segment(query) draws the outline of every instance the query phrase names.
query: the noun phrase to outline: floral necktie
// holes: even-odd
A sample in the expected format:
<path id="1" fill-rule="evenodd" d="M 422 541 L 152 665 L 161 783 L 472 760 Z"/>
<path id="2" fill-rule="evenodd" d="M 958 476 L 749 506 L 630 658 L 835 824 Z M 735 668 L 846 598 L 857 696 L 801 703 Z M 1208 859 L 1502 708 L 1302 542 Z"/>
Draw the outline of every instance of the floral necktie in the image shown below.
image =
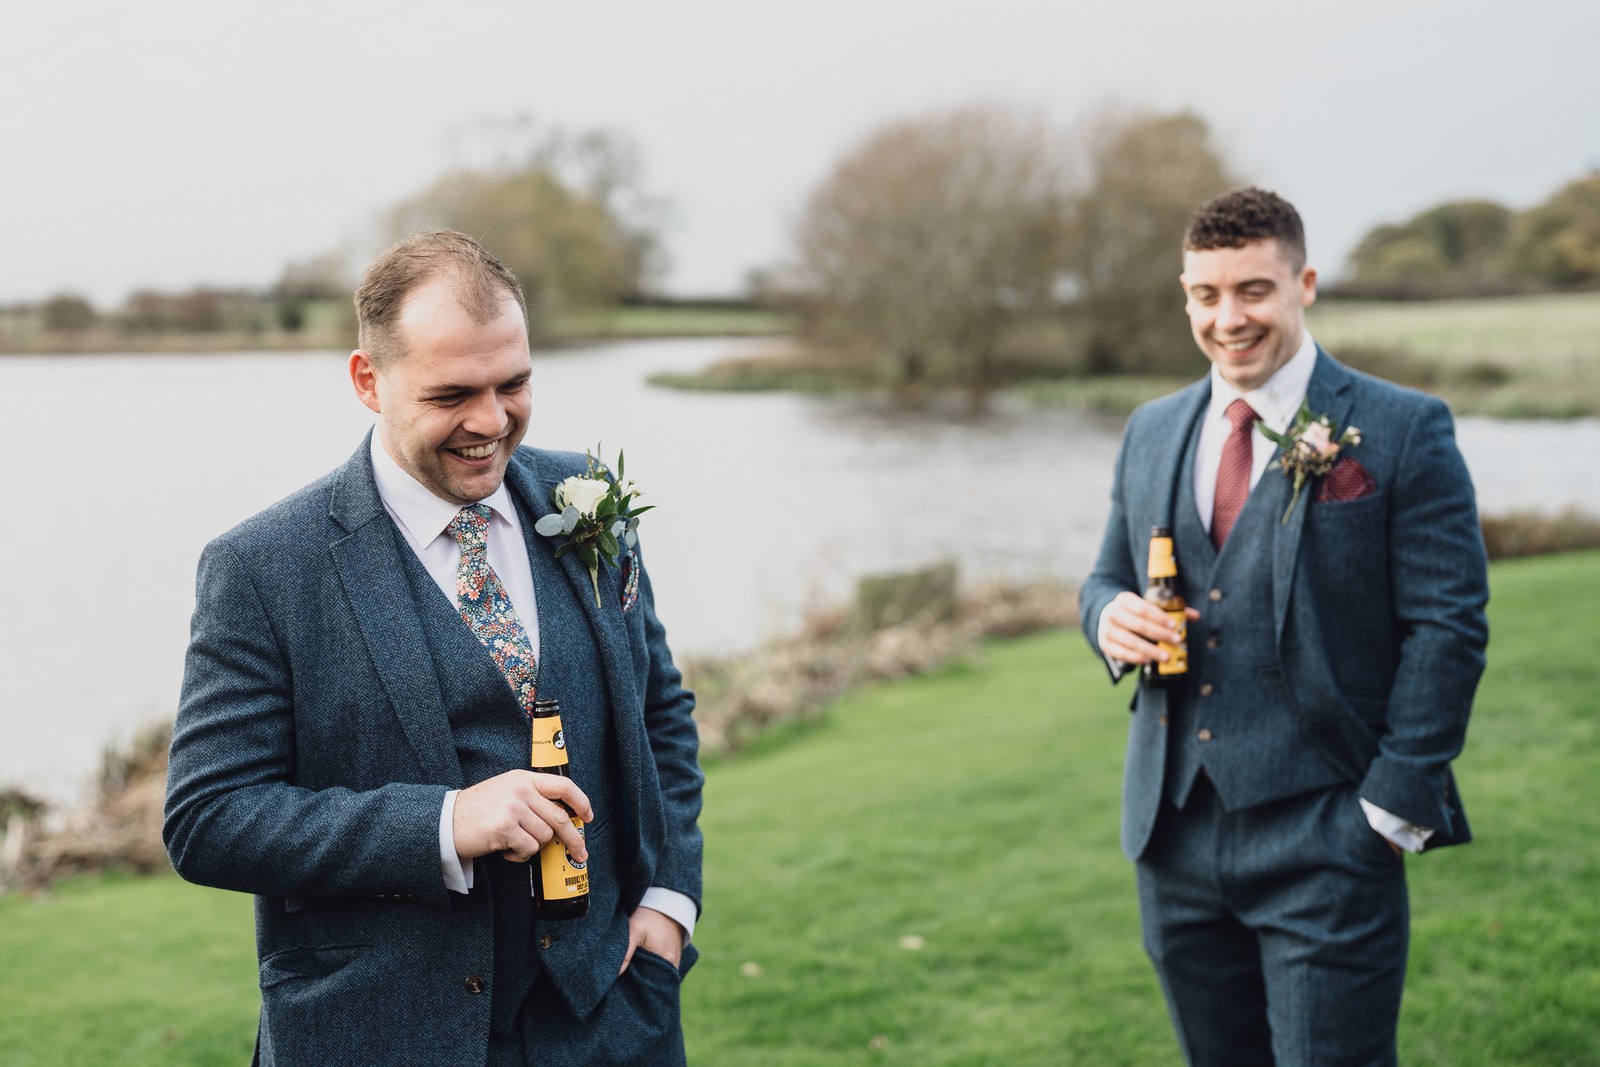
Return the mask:
<path id="1" fill-rule="evenodd" d="M 1232 430 L 1224 445 L 1217 476 L 1211 532 L 1213 543 L 1219 551 L 1227 538 L 1249 493 L 1251 472 L 1253 465 L 1253 427 L 1258 415 L 1244 399 L 1235 399 L 1224 412 L 1231 424 Z"/>
<path id="2" fill-rule="evenodd" d="M 489 652 L 510 686 L 525 716 L 530 716 L 536 696 L 537 663 L 531 643 L 500 580 L 490 565 L 487 556 L 487 535 L 491 510 L 486 504 L 476 504 L 462 508 L 449 524 L 448 531 L 462 550 L 457 572 L 457 596 L 460 615 Z"/>

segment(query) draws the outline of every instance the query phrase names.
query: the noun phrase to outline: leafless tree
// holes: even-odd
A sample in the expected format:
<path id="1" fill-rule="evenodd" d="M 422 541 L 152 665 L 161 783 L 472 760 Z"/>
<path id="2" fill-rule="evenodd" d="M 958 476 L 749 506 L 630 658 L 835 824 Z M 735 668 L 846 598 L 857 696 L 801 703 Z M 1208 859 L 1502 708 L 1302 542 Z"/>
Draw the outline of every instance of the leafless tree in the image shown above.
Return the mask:
<path id="1" fill-rule="evenodd" d="M 1191 111 L 1172 113 L 1126 112 L 1107 107 L 1088 122 L 1085 136 L 1089 169 L 1087 184 L 1073 202 L 1068 231 L 1069 262 L 1077 293 L 1075 310 L 1085 326 L 1087 367 L 1094 372 L 1172 373 L 1194 370 L 1196 357 L 1188 333 L 1179 283 L 1182 241 L 1189 218 L 1205 200 L 1238 184 L 1214 149 L 1206 122 Z"/>
<path id="2" fill-rule="evenodd" d="M 810 198 L 795 229 L 799 261 L 795 279 L 820 339 L 882 363 L 887 378 L 906 385 L 936 379 L 960 381 L 982 392 L 994 384 L 994 347 L 1003 330 L 1018 316 L 1047 302 L 1060 269 L 1066 196 L 1059 138 L 1038 115 L 996 105 L 981 105 L 893 122 L 880 128 L 843 156 Z"/>
<path id="3" fill-rule="evenodd" d="M 444 226 L 473 235 L 517 274 L 527 293 L 531 324 L 536 331 L 555 313 L 609 306 L 646 289 L 661 260 L 654 224 L 661 205 L 643 189 L 640 157 L 630 141 L 605 130 L 574 134 L 556 128 L 545 132 L 519 163 L 502 163 L 490 169 L 463 168 L 445 175 L 427 189 L 390 210 L 383 229 L 394 239 L 424 228 Z"/>

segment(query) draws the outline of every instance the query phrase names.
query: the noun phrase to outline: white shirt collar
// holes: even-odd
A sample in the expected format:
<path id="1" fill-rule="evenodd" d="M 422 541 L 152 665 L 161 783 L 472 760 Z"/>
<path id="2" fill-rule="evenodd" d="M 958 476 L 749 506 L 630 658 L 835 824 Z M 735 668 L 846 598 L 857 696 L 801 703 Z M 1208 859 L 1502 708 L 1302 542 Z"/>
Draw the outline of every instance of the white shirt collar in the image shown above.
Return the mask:
<path id="1" fill-rule="evenodd" d="M 413 544 L 420 550 L 445 533 L 449 523 L 461 509 L 461 505 L 438 497 L 396 462 L 381 443 L 379 431 L 375 429 L 370 440 L 374 475 L 380 498 Z M 521 529 L 516 521 L 508 490 L 503 481 L 494 493 L 480 501 L 490 507 L 495 515 L 516 529 Z"/>
<path id="2" fill-rule="evenodd" d="M 1234 399 L 1244 398 L 1267 425 L 1281 431 L 1289 425 L 1305 397 L 1316 362 L 1316 345 L 1308 331 L 1303 331 L 1302 343 L 1290 360 L 1277 370 L 1267 382 L 1253 390 L 1241 391 L 1223 378 L 1213 363 L 1211 370 L 1211 398 L 1207 418 L 1220 418 Z"/>

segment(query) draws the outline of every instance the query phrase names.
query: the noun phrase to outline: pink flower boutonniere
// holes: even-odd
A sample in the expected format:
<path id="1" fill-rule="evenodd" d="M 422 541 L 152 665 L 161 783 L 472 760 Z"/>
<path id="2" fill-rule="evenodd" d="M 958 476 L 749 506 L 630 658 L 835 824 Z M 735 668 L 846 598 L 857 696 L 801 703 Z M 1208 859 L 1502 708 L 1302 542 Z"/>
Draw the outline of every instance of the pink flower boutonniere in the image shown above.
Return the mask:
<path id="1" fill-rule="evenodd" d="M 1281 522 L 1286 523 L 1293 511 L 1301 491 L 1307 481 L 1325 476 L 1337 463 L 1343 449 L 1360 445 L 1362 433 L 1356 426 L 1348 426 L 1340 433 L 1326 414 L 1313 416 L 1306 401 L 1302 401 L 1301 407 L 1285 433 L 1277 433 L 1258 420 L 1256 425 L 1261 433 L 1280 447 L 1279 466 L 1288 475 L 1293 477 L 1293 494 Z"/>

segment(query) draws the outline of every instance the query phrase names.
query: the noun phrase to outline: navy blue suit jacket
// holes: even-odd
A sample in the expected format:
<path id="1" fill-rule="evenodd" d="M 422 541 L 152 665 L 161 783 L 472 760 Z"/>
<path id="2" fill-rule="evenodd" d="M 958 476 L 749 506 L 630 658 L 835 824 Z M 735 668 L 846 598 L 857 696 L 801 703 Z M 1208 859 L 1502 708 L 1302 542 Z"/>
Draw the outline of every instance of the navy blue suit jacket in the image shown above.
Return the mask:
<path id="1" fill-rule="evenodd" d="M 1314 485 L 1307 485 L 1286 523 L 1273 523 L 1272 543 L 1253 547 L 1271 581 L 1272 616 L 1259 624 L 1273 627 L 1278 661 L 1309 756 L 1330 762 L 1370 803 L 1434 831 L 1428 847 L 1466 842 L 1471 835 L 1450 768 L 1462 746 L 1473 696 L 1485 662 L 1487 581 L 1482 538 L 1470 479 L 1455 443 L 1451 415 L 1439 399 L 1350 370 L 1319 350 L 1306 399 L 1314 414 L 1328 414 L 1336 427 L 1359 426 L 1363 441 L 1351 451 L 1376 481 L 1376 492 L 1357 500 L 1313 502 Z M 1149 532 L 1154 525 L 1170 525 L 1175 501 L 1193 487 L 1178 484 L 1185 451 L 1210 398 L 1209 378 L 1137 409 L 1127 424 L 1115 474 L 1112 508 L 1097 561 L 1080 594 L 1082 628 L 1094 648 L 1099 614 L 1120 591 L 1143 589 Z M 1168 691 L 1142 685 L 1136 694 L 1124 778 L 1122 846 L 1131 859 L 1143 854 L 1162 796 L 1166 735 L 1160 726 Z M 1251 494 L 1266 493 L 1276 516 L 1288 509 L 1292 480 L 1273 463 Z"/>
<path id="2" fill-rule="evenodd" d="M 372 1062 L 447 1063 L 487 1046 L 490 1000 L 462 987 L 493 958 L 493 919 L 480 894 L 449 893 L 440 871 L 439 820 L 445 791 L 466 785 L 401 553 L 411 551 L 383 508 L 365 443 L 344 466 L 210 543 L 202 555 L 182 697 L 172 746 L 164 837 L 176 870 L 192 882 L 255 894 L 263 993 L 263 1048 L 287 1062 L 318 1062 L 313 1035 L 354 1028 L 371 1040 Z M 598 608 L 586 572 L 574 553 L 564 557 L 564 593 L 579 600 L 594 630 L 613 716 L 625 811 L 611 822 L 633 838 L 620 843 L 622 902 L 631 909 L 650 885 L 676 890 L 699 903 L 701 890 L 700 775 L 692 694 L 683 689 L 656 613 L 648 574 L 640 573 L 637 599 L 625 611 L 618 569 L 602 565 Z M 583 456 L 520 448 L 509 462 L 506 484 L 535 517 L 551 511 L 551 486 L 585 469 Z M 572 938 L 551 951 L 576 954 L 571 971 L 592 965 L 593 981 L 567 994 L 582 1017 L 613 981 L 622 948 Z"/>

